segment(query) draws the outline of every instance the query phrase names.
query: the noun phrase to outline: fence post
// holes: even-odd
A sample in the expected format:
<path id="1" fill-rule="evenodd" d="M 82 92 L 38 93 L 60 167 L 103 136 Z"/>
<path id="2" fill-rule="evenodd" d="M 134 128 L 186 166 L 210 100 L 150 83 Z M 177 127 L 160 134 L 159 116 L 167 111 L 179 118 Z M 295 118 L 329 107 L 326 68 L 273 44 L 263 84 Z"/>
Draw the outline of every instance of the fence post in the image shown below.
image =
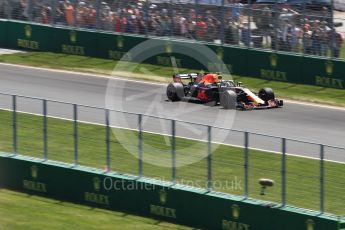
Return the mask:
<path id="1" fill-rule="evenodd" d="M 109 172 L 110 170 L 110 126 L 109 113 L 110 113 L 109 109 L 106 109 L 105 111 L 106 119 L 105 117 L 106 123 L 106 172 Z"/>
<path id="2" fill-rule="evenodd" d="M 171 18 L 171 22 L 170 33 L 169 35 L 164 35 L 167 36 L 173 37 L 175 34 L 174 35 L 175 26 L 176 26 L 174 21 L 174 17 L 175 15 L 173 13 L 173 4 L 172 0 L 170 0 L 169 4 L 169 8 L 166 10 L 168 10 L 168 14 Z M 165 34 L 165 31 L 162 32 Z"/>
<path id="3" fill-rule="evenodd" d="M 196 36 L 192 39 L 199 40 L 200 40 L 198 36 L 199 32 L 199 27 L 197 26 L 199 21 L 198 14 L 199 14 L 198 10 L 198 6 L 199 0 L 195 0 L 194 3 L 195 20 L 196 25 L 195 28 L 195 35 L 193 36 Z"/>
<path id="4" fill-rule="evenodd" d="M 335 33 L 336 33 L 334 25 L 334 0 L 331 0 L 331 27 L 332 31 L 331 38 L 331 58 L 329 59 L 333 59 L 335 56 L 334 49 L 335 44 L 336 46 L 336 40 L 335 40 L 336 38 Z M 327 13 L 328 15 L 328 12 Z"/>
<path id="5" fill-rule="evenodd" d="M 142 114 L 139 114 L 138 117 L 138 156 L 139 162 L 138 160 L 139 167 L 138 169 L 139 173 L 139 177 L 142 177 L 143 173 L 143 169 L 142 158 L 143 158 L 142 153 L 143 155 L 142 148 Z"/>
<path id="6" fill-rule="evenodd" d="M 306 32 L 304 28 L 306 21 L 306 1 L 303 1 L 303 10 L 302 14 L 303 22 L 302 29 L 303 27 L 302 31 L 303 29 L 302 45 L 302 55 L 304 56 L 306 53 Z"/>
<path id="7" fill-rule="evenodd" d="M 77 27 L 79 26 L 78 17 L 77 18 L 77 13 L 79 10 L 79 8 L 77 0 L 71 0 L 70 2 L 72 5 L 74 10 L 73 13 L 73 25 L 69 25 L 67 26 Z"/>
<path id="8" fill-rule="evenodd" d="M 211 140 L 212 142 L 211 133 L 211 126 L 207 126 L 208 140 L 208 144 L 207 161 L 207 166 L 208 170 L 207 175 L 207 189 L 208 191 L 212 191 L 212 145 Z"/>
<path id="9" fill-rule="evenodd" d="M 100 30 L 104 28 L 101 28 L 101 9 L 102 5 L 101 7 L 101 2 L 100 0 L 96 0 L 96 24 L 94 29 Z"/>
<path id="10" fill-rule="evenodd" d="M 244 134 L 244 173 L 245 179 L 244 190 L 244 194 L 245 198 L 248 198 L 249 190 L 249 134 L 250 133 L 246 132 Z"/>
<path id="11" fill-rule="evenodd" d="M 248 19 L 248 28 L 247 26 L 248 32 L 248 48 L 251 48 L 252 37 L 251 36 L 252 32 L 251 31 L 251 23 L 252 13 L 253 15 L 251 0 L 248 0 L 249 5 L 248 3 L 249 10 L 247 11 L 249 11 L 247 21 Z"/>
<path id="12" fill-rule="evenodd" d="M 278 18 L 279 20 L 278 9 L 278 0 L 275 0 L 274 7 L 274 36 L 275 36 L 274 39 L 274 49 L 272 49 L 272 44 L 271 46 L 272 51 L 278 51 L 279 47 L 278 49 L 279 43 L 278 45 L 279 41 L 278 36 L 279 36 L 278 31 L 279 27 Z M 270 42 L 272 43 L 272 41 Z"/>
<path id="13" fill-rule="evenodd" d="M 12 11 L 12 7 L 10 2 L 9 1 L 6 9 L 6 5 L 4 9 L 5 16 L 8 20 L 13 19 L 11 17 Z"/>
<path id="14" fill-rule="evenodd" d="M 320 145 L 320 212 L 323 213 L 324 213 L 324 145 Z"/>
<path id="15" fill-rule="evenodd" d="M 13 151 L 16 156 L 17 152 L 17 110 L 17 97 L 16 95 L 12 95 L 12 111 L 13 109 L 12 116 L 12 120 L 13 138 Z"/>
<path id="16" fill-rule="evenodd" d="M 172 181 L 174 185 L 176 182 L 176 122 L 175 120 L 171 120 L 171 124 L 172 136 L 171 143 L 172 149 L 171 147 L 172 161 Z"/>
<path id="17" fill-rule="evenodd" d="M 43 139 L 44 155 L 44 159 L 47 160 L 48 158 L 48 145 L 47 126 L 47 100 L 43 99 Z"/>
<path id="18" fill-rule="evenodd" d="M 28 14 L 27 12 L 28 21 L 32 22 L 34 20 L 33 15 L 33 0 L 28 0 L 27 4 L 28 6 Z"/>
<path id="19" fill-rule="evenodd" d="M 283 208 L 286 204 L 286 139 L 284 138 L 282 138 L 282 154 L 281 177 L 281 200 L 282 206 Z"/>
<path id="20" fill-rule="evenodd" d="M 149 20 L 149 1 L 145 1 L 144 10 L 144 15 L 145 19 L 144 17 L 145 25 L 145 35 L 148 36 L 149 34 L 148 30 Z"/>
<path id="21" fill-rule="evenodd" d="M 78 108 L 77 104 L 73 104 L 73 126 L 74 132 L 73 130 L 74 144 L 74 165 L 77 166 L 78 164 Z"/>
<path id="22" fill-rule="evenodd" d="M 225 9 L 225 0 L 222 0 L 221 3 L 222 4 L 221 9 L 221 44 L 224 44 L 225 42 L 225 11 L 224 13 Z"/>
<path id="23" fill-rule="evenodd" d="M 56 13 L 57 5 L 56 7 L 57 1 L 53 0 L 50 1 L 51 5 L 51 17 L 50 17 L 51 19 L 50 24 L 53 25 L 55 24 Z"/>

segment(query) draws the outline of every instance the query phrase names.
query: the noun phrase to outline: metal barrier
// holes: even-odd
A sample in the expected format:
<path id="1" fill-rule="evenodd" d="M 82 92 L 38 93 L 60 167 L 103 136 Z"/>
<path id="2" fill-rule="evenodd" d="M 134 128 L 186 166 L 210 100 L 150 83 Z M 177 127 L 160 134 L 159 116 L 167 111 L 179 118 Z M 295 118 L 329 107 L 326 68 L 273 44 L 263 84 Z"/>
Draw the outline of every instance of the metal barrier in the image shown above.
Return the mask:
<path id="1" fill-rule="evenodd" d="M 54 161 L 59 161 L 111 171 L 151 178 L 203 189 L 239 195 L 245 198 L 254 198 L 280 204 L 281 206 L 292 205 L 339 215 L 345 215 L 345 211 L 342 205 L 345 197 L 345 189 L 343 177 L 345 173 L 345 148 L 246 131 L 217 127 L 148 115 L 125 112 L 90 106 L 23 96 L 0 93 L 1 108 L 0 113 L 0 150 Z M 269 188 L 260 187 L 258 181 L 262 178 L 274 179 L 275 185 Z M 218 139 L 219 135 L 223 137 L 220 144 Z"/>
<path id="2" fill-rule="evenodd" d="M 332 1 L 328 6 L 312 6 L 306 3 L 301 5 L 293 5 L 287 6 L 278 0 L 269 4 L 260 4 L 260 2 L 246 4 L 242 4 L 235 1 L 220 0 L 214 1 L 203 0 L 181 1 L 172 0 L 166 1 L 159 1 L 121 0 L 117 1 L 99 0 L 73 0 L 67 1 L 29 0 L 25 1 L 5 0 L 0 2 L 0 18 L 5 18 L 61 26 L 66 26 L 121 33 L 138 34 L 153 36 L 164 36 L 187 39 L 193 39 L 218 44 L 226 44 L 239 46 L 260 48 L 297 53 L 304 55 L 312 55 L 339 58 L 344 58 L 345 54 L 343 50 L 344 24 L 345 17 L 333 9 Z"/>

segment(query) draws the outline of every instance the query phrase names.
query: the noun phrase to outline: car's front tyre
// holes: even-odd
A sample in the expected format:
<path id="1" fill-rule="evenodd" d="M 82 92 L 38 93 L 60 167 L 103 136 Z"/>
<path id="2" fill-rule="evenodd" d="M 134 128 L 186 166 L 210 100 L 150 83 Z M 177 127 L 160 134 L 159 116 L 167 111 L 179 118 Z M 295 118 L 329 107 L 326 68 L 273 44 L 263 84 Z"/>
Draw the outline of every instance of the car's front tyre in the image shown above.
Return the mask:
<path id="1" fill-rule="evenodd" d="M 226 90 L 220 93 L 220 105 L 225 109 L 236 109 L 237 99 L 237 95 L 234 91 L 230 90 Z"/>
<path id="2" fill-rule="evenodd" d="M 275 96 L 274 91 L 270 88 L 262 88 L 264 89 L 260 89 L 258 93 L 258 97 L 262 99 L 266 104 L 271 100 L 275 100 Z"/>

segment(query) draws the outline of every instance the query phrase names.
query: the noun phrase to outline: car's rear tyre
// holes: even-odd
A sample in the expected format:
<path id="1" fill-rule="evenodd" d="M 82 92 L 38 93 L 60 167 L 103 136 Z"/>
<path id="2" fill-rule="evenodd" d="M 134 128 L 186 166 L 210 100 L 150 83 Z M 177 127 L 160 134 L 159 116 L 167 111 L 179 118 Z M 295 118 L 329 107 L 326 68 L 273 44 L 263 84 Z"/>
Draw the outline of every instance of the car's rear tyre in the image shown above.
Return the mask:
<path id="1" fill-rule="evenodd" d="M 183 96 L 185 96 L 184 93 L 184 86 L 180 83 L 170 83 L 167 87 L 167 91 L 166 91 L 168 99 L 172 101 L 180 101 Z"/>
<path id="2" fill-rule="evenodd" d="M 236 109 L 237 99 L 237 95 L 234 91 L 230 90 L 226 90 L 220 94 L 220 105 L 225 109 Z"/>
<path id="3" fill-rule="evenodd" d="M 262 90 L 261 88 L 258 94 L 258 97 L 265 101 L 266 103 L 271 100 L 274 100 L 275 99 L 275 95 L 272 89 L 270 88 L 263 88 Z"/>

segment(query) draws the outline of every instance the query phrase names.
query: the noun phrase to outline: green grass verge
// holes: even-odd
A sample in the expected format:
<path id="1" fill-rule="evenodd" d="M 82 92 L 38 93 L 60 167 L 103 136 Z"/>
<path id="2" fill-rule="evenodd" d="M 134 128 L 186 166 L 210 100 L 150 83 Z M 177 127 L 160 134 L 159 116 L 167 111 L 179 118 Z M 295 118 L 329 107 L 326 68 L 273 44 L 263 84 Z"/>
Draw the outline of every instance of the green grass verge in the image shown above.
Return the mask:
<path id="1" fill-rule="evenodd" d="M 0 230 L 57 230 L 74 229 L 97 230 L 109 230 L 113 229 L 130 230 L 163 230 L 176 229 L 187 230 L 191 228 L 169 223 L 119 212 L 110 211 L 74 204 L 36 196 L 31 196 L 26 194 L 0 189 Z"/>
<path id="2" fill-rule="evenodd" d="M 0 55 L 0 62 L 17 64 L 49 68 L 75 71 L 109 75 L 117 64 L 117 61 L 95 58 L 67 55 L 65 54 L 43 53 L 29 52 L 31 53 L 24 53 L 5 55 Z M 277 96 L 286 99 L 290 99 L 309 102 L 341 106 L 345 107 L 345 103 L 344 99 L 345 95 L 345 91 L 340 89 L 334 89 L 321 87 L 296 84 L 265 80 L 256 78 L 233 76 L 235 80 L 243 82 L 248 87 L 254 90 L 257 90 L 263 87 L 272 87 L 276 92 Z M 139 64 L 132 74 L 124 71 L 118 74 L 124 77 L 130 78 L 134 78 L 151 81 L 167 82 L 171 81 L 172 68 L 146 64 Z M 190 72 L 194 70 L 183 69 L 179 69 L 180 72 Z M 148 75 L 143 73 L 143 69 L 153 74 Z"/>
<path id="3" fill-rule="evenodd" d="M 319 161 L 299 157 L 287 156 L 287 203 L 295 206 L 318 210 L 319 206 Z M 249 195 L 254 198 L 280 203 L 281 191 L 281 155 L 255 150 L 249 150 Z M 236 195 L 242 195 L 244 183 L 243 149 L 229 146 L 213 144 L 213 177 L 215 190 Z M 207 174 L 206 143 L 177 138 L 177 164 L 184 162 L 188 159 L 195 157 L 199 160 L 189 165 L 177 167 L 177 179 L 179 183 L 187 184 L 205 188 Z M 79 161 L 81 165 L 104 169 L 106 164 L 105 126 L 79 123 Z M 110 145 L 111 151 L 111 170 L 131 174 L 138 175 L 138 160 L 135 156 L 137 152 L 137 132 L 120 129 L 113 129 Z M 49 160 L 63 161 L 69 163 L 73 163 L 73 126 L 71 122 L 53 118 L 48 118 L 48 156 Z M 42 117 L 19 113 L 17 117 L 18 137 L 18 153 L 35 157 L 42 158 L 43 152 Z M 345 165 L 337 163 L 325 162 L 325 208 L 327 212 L 345 216 L 345 207 L 342 203 L 345 199 L 345 185 L 344 181 Z M 144 164 L 143 169 L 143 175 L 169 181 L 171 177 L 171 168 L 157 166 L 147 163 L 148 158 L 158 155 L 170 165 L 171 160 L 170 147 L 166 143 L 166 136 L 147 133 L 143 133 L 144 146 L 143 153 Z M 12 152 L 12 116 L 11 112 L 0 110 L 0 151 Z M 272 178 L 276 183 L 274 187 L 268 189 L 267 195 L 261 197 L 258 182 L 259 178 Z M 187 151 L 186 148 L 192 146 L 192 151 Z M 332 151 L 327 148 L 328 154 Z M 148 148 L 154 146 L 154 150 Z"/>

